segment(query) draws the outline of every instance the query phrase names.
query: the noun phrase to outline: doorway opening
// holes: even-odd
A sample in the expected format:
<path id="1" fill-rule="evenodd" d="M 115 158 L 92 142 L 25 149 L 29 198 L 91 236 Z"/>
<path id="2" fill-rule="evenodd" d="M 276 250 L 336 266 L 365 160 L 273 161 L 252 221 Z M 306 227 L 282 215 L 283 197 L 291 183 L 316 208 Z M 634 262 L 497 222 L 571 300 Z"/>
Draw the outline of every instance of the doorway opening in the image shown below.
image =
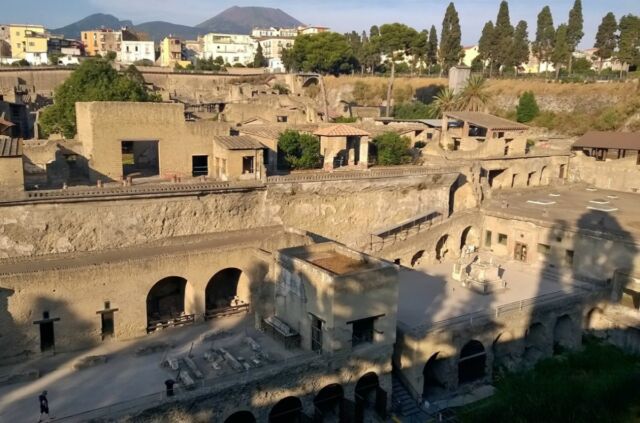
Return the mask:
<path id="1" fill-rule="evenodd" d="M 121 141 L 121 148 L 123 172 L 123 176 L 133 175 L 142 176 L 157 176 L 159 173 L 159 158 L 158 141 Z"/>
<path id="2" fill-rule="evenodd" d="M 192 157 L 192 176 L 196 177 L 199 176 L 207 176 L 209 172 L 208 169 L 208 155 L 197 155 Z"/>

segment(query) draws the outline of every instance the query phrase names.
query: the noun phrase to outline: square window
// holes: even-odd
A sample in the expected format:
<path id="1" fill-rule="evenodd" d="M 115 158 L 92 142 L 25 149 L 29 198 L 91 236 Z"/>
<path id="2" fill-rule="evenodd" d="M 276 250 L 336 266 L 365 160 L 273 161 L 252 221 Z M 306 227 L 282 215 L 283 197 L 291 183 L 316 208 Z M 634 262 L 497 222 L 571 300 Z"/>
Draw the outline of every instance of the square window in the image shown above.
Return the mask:
<path id="1" fill-rule="evenodd" d="M 539 243 L 537 246 L 537 249 L 540 254 L 549 255 L 551 250 L 551 247 L 548 245 Z"/>
<path id="2" fill-rule="evenodd" d="M 566 250 L 565 257 L 565 263 L 569 265 L 572 265 L 574 260 L 574 251 L 572 250 Z"/>
<path id="3" fill-rule="evenodd" d="M 498 243 L 501 245 L 507 245 L 508 236 L 505 234 L 499 233 L 498 236 Z"/>

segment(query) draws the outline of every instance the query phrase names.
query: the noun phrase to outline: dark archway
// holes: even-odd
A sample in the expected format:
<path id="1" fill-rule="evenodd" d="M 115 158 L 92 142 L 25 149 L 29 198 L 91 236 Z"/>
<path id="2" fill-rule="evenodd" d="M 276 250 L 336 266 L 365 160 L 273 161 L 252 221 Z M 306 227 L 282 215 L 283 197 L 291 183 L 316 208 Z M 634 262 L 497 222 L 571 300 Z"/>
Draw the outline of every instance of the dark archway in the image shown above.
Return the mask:
<path id="1" fill-rule="evenodd" d="M 523 358 L 523 364 L 527 367 L 534 365 L 537 361 L 545 356 L 545 351 L 547 351 L 547 332 L 545 326 L 541 323 L 537 322 L 532 324 L 531 324 L 525 335 L 525 348 Z"/>
<path id="2" fill-rule="evenodd" d="M 312 85 L 319 85 L 319 77 L 315 76 L 308 76 L 307 78 L 306 76 L 302 85 L 303 88 L 306 88 Z"/>
<path id="3" fill-rule="evenodd" d="M 269 423 L 298 423 L 301 421 L 303 408 L 301 400 L 296 397 L 290 396 L 281 400 L 273 406 L 269 414 Z"/>
<path id="4" fill-rule="evenodd" d="M 369 413 L 367 410 L 374 410 L 378 417 L 384 420 L 386 419 L 387 405 L 387 392 L 381 388 L 379 379 L 377 374 L 373 372 L 368 372 L 360 378 L 356 384 L 354 392 L 355 396 L 355 422 L 361 422 L 365 420 L 365 416 Z M 379 420 L 376 418 L 371 418 L 372 421 Z"/>
<path id="5" fill-rule="evenodd" d="M 415 266 L 423 256 L 425 251 L 426 250 L 420 250 L 414 254 L 411 260 L 411 267 L 415 267 Z"/>
<path id="6" fill-rule="evenodd" d="M 151 289 L 148 294 L 146 300 L 148 329 L 158 324 L 180 317 L 184 314 L 186 279 L 180 277 L 172 276 L 163 279 L 157 282 Z"/>
<path id="7" fill-rule="evenodd" d="M 436 255 L 436 259 L 439 260 L 443 260 L 446 256 L 448 253 L 448 243 L 449 235 L 445 234 L 437 241 L 436 248 L 435 247 Z"/>
<path id="8" fill-rule="evenodd" d="M 238 411 L 229 416 L 223 423 L 255 423 L 256 419 L 252 413 L 248 411 Z"/>
<path id="9" fill-rule="evenodd" d="M 559 317 L 556 321 L 554 328 L 554 353 L 560 353 L 566 349 L 572 349 L 575 347 L 576 331 L 578 330 L 575 326 L 570 316 L 565 314 Z"/>
<path id="10" fill-rule="evenodd" d="M 471 340 L 462 348 L 458 363 L 458 380 L 459 384 L 470 383 L 484 378 L 486 371 L 485 367 L 486 363 L 486 352 L 482 343 L 476 340 Z"/>
<path id="11" fill-rule="evenodd" d="M 321 389 L 315 397 L 313 401 L 315 409 L 315 418 L 314 420 L 319 422 L 324 420 L 324 418 L 331 415 L 339 417 L 343 415 L 343 409 L 344 391 L 341 385 L 337 384 L 330 384 Z"/>
<path id="12" fill-rule="evenodd" d="M 248 308 L 250 296 L 248 279 L 244 273 L 239 268 L 226 268 L 216 273 L 208 282 L 205 292 L 205 308 L 207 312 L 207 316 L 213 316 L 220 310 L 226 310 L 239 307 L 244 308 Z"/>
<path id="13" fill-rule="evenodd" d="M 446 370 L 444 367 L 444 360 L 439 357 L 439 351 L 438 353 L 433 354 L 426 363 L 423 370 L 423 388 L 422 397 L 425 399 L 442 393 L 447 388 L 443 380 L 443 376 Z"/>
<path id="14" fill-rule="evenodd" d="M 462 251 L 465 245 L 471 245 L 479 248 L 479 237 L 477 231 L 471 226 L 469 226 L 463 230 L 461 234 L 460 241 L 460 250 Z"/>

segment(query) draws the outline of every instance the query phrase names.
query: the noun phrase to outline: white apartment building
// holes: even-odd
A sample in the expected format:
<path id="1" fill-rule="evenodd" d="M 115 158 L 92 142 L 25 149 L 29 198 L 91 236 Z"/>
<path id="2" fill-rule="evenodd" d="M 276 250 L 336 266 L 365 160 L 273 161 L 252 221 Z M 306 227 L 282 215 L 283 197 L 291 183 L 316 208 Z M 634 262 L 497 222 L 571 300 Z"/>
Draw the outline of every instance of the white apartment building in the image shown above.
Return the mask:
<path id="1" fill-rule="evenodd" d="M 257 27 L 252 30 L 252 36 L 256 38 L 273 37 L 296 37 L 299 33 L 298 28 L 277 28 L 273 27 L 267 28 L 261 28 Z"/>
<path id="2" fill-rule="evenodd" d="M 233 65 L 239 63 L 245 65 L 253 62 L 257 49 L 258 42 L 249 35 L 231 34 L 224 34 L 210 33 L 203 36 L 203 47 L 202 58 L 205 59 L 222 57 L 226 63 Z"/>
<path id="3" fill-rule="evenodd" d="M 146 59 L 152 62 L 155 62 L 155 47 L 153 41 L 128 41 L 122 40 L 120 47 L 120 62 L 124 64 L 129 64 Z"/>

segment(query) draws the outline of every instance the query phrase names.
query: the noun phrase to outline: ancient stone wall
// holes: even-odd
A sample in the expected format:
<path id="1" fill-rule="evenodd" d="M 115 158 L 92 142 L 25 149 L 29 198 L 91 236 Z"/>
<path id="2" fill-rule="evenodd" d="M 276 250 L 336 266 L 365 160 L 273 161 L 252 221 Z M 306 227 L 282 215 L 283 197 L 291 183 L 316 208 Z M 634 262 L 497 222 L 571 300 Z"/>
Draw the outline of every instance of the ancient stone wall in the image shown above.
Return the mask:
<path id="1" fill-rule="evenodd" d="M 640 192 L 640 166 L 637 162 L 637 155 L 633 155 L 620 159 L 614 160 L 598 161 L 593 157 L 588 157 L 581 152 L 577 152 L 570 160 L 569 173 L 569 180 L 572 182 L 584 182 L 599 188 L 623 191 Z"/>

